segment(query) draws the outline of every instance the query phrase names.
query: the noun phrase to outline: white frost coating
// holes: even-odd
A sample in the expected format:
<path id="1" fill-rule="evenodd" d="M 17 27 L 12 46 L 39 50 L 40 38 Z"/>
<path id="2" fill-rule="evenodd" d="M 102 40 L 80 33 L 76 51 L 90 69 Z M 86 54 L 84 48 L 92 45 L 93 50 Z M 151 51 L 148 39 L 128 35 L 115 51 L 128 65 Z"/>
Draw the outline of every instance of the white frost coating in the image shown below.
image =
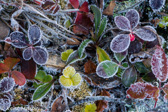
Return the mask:
<path id="1" fill-rule="evenodd" d="M 37 25 L 33 25 L 29 27 L 28 32 L 28 37 L 31 44 L 35 45 L 36 44 L 41 40 L 42 36 L 42 32 L 38 26 Z M 37 31 L 40 31 L 36 33 L 40 33 L 38 40 L 36 40 L 33 44 L 32 40 L 33 41 L 30 35 L 30 30 L 34 27 L 38 28 L 37 29 Z M 34 37 L 32 38 L 36 38 L 38 37 Z"/>
<path id="2" fill-rule="evenodd" d="M 126 13 L 125 17 L 126 16 L 130 22 L 130 24 L 132 31 L 136 26 L 137 28 L 137 26 L 139 23 L 139 17 L 140 19 L 139 14 L 137 11 L 138 10 L 132 9 L 131 9 Z"/>
<path id="3" fill-rule="evenodd" d="M 120 30 L 126 31 L 130 31 L 131 29 L 130 21 L 128 20 L 129 19 L 123 16 L 116 16 L 114 19 L 115 23 Z"/>
<path id="4" fill-rule="evenodd" d="M 160 11 L 163 7 L 165 4 L 165 0 L 149 0 L 149 4 L 153 11 L 156 12 Z M 158 5 L 160 6 L 155 6 Z"/>
<path id="5" fill-rule="evenodd" d="M 154 27 L 147 25 L 143 27 L 151 29 L 153 32 L 157 33 L 157 32 Z"/>
<path id="6" fill-rule="evenodd" d="M 7 77 L 3 78 L 0 82 L 0 93 L 6 93 L 12 90 L 15 85 L 15 82 L 13 78 L 10 78 Z"/>
<path id="7" fill-rule="evenodd" d="M 126 52 L 120 53 L 114 53 L 114 55 L 115 59 L 119 62 L 121 62 L 125 59 L 128 54 L 128 50 L 124 51 Z"/>
<path id="8" fill-rule="evenodd" d="M 44 65 L 47 61 L 48 60 L 48 53 L 47 51 L 46 48 L 44 48 L 40 46 L 36 46 L 33 51 L 33 59 L 36 63 L 40 65 Z M 37 55 L 35 55 L 35 52 L 37 52 L 38 55 L 41 57 L 36 57 Z M 39 61 L 42 61 L 38 59 L 43 59 L 42 62 L 38 62 Z M 40 49 L 41 51 L 38 50 L 36 49 Z M 44 55 L 42 56 L 42 54 Z M 40 53 L 39 53 L 40 52 Z M 43 56 L 44 56 L 44 57 Z"/>
<path id="9" fill-rule="evenodd" d="M 22 53 L 24 60 L 30 60 L 32 56 L 33 53 L 32 48 L 28 47 L 29 48 L 24 49 L 23 53 Z M 31 52 L 28 51 L 29 49 L 30 51 Z M 29 53 L 28 54 L 28 52 L 29 52 Z M 29 55 L 29 56 L 28 57 L 28 55 Z"/>
<path id="10" fill-rule="evenodd" d="M 104 78 L 108 78 L 112 77 L 117 73 L 119 66 L 114 62 L 107 60 L 105 61 L 101 61 L 103 62 L 99 63 L 96 69 L 96 72 L 98 76 Z M 106 71 L 102 68 L 105 66 L 108 68 L 112 68 L 109 70 L 113 70 L 111 71 L 110 71 L 106 72 L 108 71 L 104 72 Z M 114 66 L 115 68 L 116 69 L 113 68 Z"/>
<path id="11" fill-rule="evenodd" d="M 116 35 L 118 36 L 114 37 L 110 44 L 110 49 L 115 53 L 119 53 L 123 52 L 127 50 L 130 44 L 130 36 L 127 34 L 119 34 L 121 35 Z"/>
<path id="12" fill-rule="evenodd" d="M 11 103 L 10 99 L 1 98 L 0 101 L 0 110 L 6 111 L 7 110 L 8 110 L 11 105 Z"/>

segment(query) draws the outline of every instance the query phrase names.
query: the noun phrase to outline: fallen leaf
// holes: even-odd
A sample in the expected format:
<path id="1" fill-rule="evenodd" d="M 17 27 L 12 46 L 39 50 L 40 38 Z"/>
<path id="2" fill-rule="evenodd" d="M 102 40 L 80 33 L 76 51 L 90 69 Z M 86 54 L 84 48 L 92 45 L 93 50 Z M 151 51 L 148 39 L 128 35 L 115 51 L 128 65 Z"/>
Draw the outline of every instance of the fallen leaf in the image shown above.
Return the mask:
<path id="1" fill-rule="evenodd" d="M 26 79 L 24 75 L 20 72 L 16 71 L 12 71 L 11 74 L 12 74 L 12 78 L 14 78 L 16 84 L 20 85 L 18 86 L 22 86 L 26 83 Z"/>
<path id="2" fill-rule="evenodd" d="M 99 100 L 95 102 L 97 107 L 97 108 L 96 112 L 103 112 L 105 108 L 106 109 L 108 105 L 108 102 L 104 100 Z M 110 96 L 110 93 L 107 91 L 103 89 L 101 92 L 100 96 Z"/>
<path id="3" fill-rule="evenodd" d="M 103 12 L 104 15 L 109 15 L 109 16 L 113 15 L 113 11 L 116 5 L 115 0 L 114 0 L 112 1 L 111 1 L 109 5 Z"/>
<path id="4" fill-rule="evenodd" d="M 98 67 L 94 64 L 96 63 L 94 63 L 90 60 L 88 60 L 84 65 L 84 69 L 86 74 L 87 74 L 95 73 L 96 71 L 96 67 Z"/>
<path id="5" fill-rule="evenodd" d="M 14 101 L 10 104 L 13 106 L 20 105 L 28 105 L 28 102 L 27 101 L 23 99 L 18 99 L 20 100 Z"/>
<path id="6" fill-rule="evenodd" d="M 61 96 L 59 97 L 53 102 L 51 112 L 63 112 L 63 110 L 64 110 L 66 106 L 64 102 L 63 101 L 63 97 Z"/>
<path id="7" fill-rule="evenodd" d="M 68 45 L 79 45 L 80 43 L 81 42 L 77 39 L 72 37 L 71 40 L 72 38 L 75 42 L 72 41 L 68 39 L 67 42 Z"/>
<path id="8" fill-rule="evenodd" d="M 5 38 L 6 37 L 7 37 L 10 31 L 9 27 L 0 20 L 0 40 L 4 40 Z"/>

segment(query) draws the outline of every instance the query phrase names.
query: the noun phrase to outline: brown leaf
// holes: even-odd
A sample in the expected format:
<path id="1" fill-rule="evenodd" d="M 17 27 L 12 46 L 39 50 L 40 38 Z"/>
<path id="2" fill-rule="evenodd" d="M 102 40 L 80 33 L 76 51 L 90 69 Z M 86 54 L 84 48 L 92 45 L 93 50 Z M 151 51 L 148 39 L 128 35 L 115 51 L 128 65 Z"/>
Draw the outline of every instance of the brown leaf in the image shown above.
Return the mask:
<path id="1" fill-rule="evenodd" d="M 20 105 L 28 105 L 28 102 L 23 99 L 18 99 L 20 100 L 14 101 L 10 104 L 13 106 Z"/>
<path id="2" fill-rule="evenodd" d="M 64 110 L 66 106 L 64 102 L 63 101 L 63 97 L 61 96 L 57 98 L 54 102 L 52 106 L 52 108 L 51 112 L 63 112 L 63 110 Z"/>
<path id="3" fill-rule="evenodd" d="M 113 15 L 113 11 L 116 5 L 115 0 L 111 1 L 109 5 L 103 12 L 103 14 L 108 15 Z"/>
<path id="4" fill-rule="evenodd" d="M 0 22 L 0 40 L 4 40 L 5 37 L 7 37 L 10 31 L 9 27 L 1 21 Z"/>
<path id="5" fill-rule="evenodd" d="M 95 73 L 96 71 L 96 67 L 98 67 L 94 64 L 96 63 L 94 63 L 90 60 L 88 60 L 84 65 L 84 69 L 86 74 L 87 74 Z"/>
<path id="6" fill-rule="evenodd" d="M 80 43 L 81 42 L 77 39 L 72 37 L 71 39 L 72 39 L 76 42 L 70 41 L 72 40 L 67 40 L 67 44 L 70 45 L 79 45 Z"/>
<path id="7" fill-rule="evenodd" d="M 100 101 L 96 101 L 96 104 L 97 108 L 96 112 L 103 112 L 106 107 L 107 109 L 108 103 L 109 102 L 102 100 L 98 100 Z M 107 91 L 106 90 L 102 90 L 100 96 L 110 96 L 110 93 Z"/>

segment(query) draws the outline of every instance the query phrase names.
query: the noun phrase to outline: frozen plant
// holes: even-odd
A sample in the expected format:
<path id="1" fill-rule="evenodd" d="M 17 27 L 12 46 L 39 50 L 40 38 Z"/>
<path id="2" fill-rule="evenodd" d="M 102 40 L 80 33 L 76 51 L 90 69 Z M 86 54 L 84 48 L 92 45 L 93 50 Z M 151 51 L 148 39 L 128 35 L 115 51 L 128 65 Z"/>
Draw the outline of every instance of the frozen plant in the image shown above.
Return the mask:
<path id="1" fill-rule="evenodd" d="M 155 40 L 156 38 L 157 40 L 157 35 L 155 29 L 153 27 L 149 26 L 145 26 L 141 28 L 137 29 L 135 29 L 137 26 L 139 22 L 139 13 L 134 9 L 130 9 L 126 14 L 125 16 L 116 16 L 115 19 L 115 23 L 119 29 L 124 31 L 129 32 L 129 34 L 125 33 L 127 34 L 120 34 L 115 37 L 114 38 L 111 42 L 110 46 L 111 50 L 115 53 L 121 53 L 125 51 L 129 48 L 130 44 L 130 42 L 135 40 L 135 37 L 137 37 L 144 41 L 146 41 L 150 42 Z"/>
<path id="2" fill-rule="evenodd" d="M 46 49 L 43 47 L 41 47 L 41 41 L 42 33 L 39 27 L 35 25 L 33 25 L 29 27 L 28 32 L 28 41 L 25 36 L 22 32 L 18 31 L 15 31 L 10 34 L 10 37 L 8 37 L 5 39 L 5 43 L 6 42 L 10 44 L 16 48 L 25 48 L 22 54 L 24 59 L 26 60 L 30 60 L 32 57 L 33 59 L 36 63 L 40 65 L 44 65 L 47 61 L 48 57 L 48 53 Z"/>

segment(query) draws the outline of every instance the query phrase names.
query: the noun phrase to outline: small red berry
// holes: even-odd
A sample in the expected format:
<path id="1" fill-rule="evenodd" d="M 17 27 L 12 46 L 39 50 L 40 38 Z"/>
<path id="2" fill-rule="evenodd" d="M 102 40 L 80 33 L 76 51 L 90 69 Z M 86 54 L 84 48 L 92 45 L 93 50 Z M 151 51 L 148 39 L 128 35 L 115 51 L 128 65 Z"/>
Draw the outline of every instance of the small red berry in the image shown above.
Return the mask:
<path id="1" fill-rule="evenodd" d="M 130 40 L 133 41 L 135 40 L 135 38 L 134 34 L 130 33 L 129 36 L 130 36 Z"/>

